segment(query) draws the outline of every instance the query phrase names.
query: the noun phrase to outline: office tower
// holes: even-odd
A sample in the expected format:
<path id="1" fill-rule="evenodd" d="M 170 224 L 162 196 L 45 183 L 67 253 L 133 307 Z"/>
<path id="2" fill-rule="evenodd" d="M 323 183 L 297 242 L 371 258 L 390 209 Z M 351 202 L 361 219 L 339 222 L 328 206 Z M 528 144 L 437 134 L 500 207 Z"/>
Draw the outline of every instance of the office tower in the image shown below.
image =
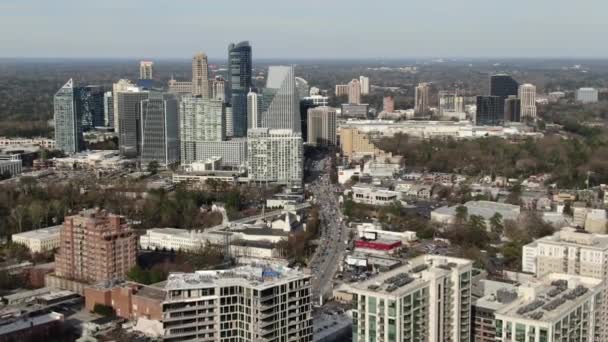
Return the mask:
<path id="1" fill-rule="evenodd" d="M 440 116 L 451 116 L 455 113 L 465 113 L 464 106 L 464 98 L 456 93 L 458 92 L 452 93 L 444 91 L 439 93 L 439 112 Z"/>
<path id="2" fill-rule="evenodd" d="M 168 82 L 168 84 L 169 92 L 177 94 L 191 94 L 193 91 L 192 82 L 190 81 L 179 81 L 175 80 L 172 75 L 172 77 Z"/>
<path id="3" fill-rule="evenodd" d="M 509 75 L 503 74 L 490 75 L 490 96 L 498 96 L 505 99 L 512 95 L 518 95 L 519 84 Z"/>
<path id="4" fill-rule="evenodd" d="M 504 120 L 504 114 L 503 101 L 501 97 L 497 96 L 477 96 L 476 107 L 476 116 L 475 121 L 476 125 L 485 125 L 496 126 L 502 124 Z"/>
<path id="5" fill-rule="evenodd" d="M 355 127 L 350 127 L 347 125 L 342 125 L 339 127 L 340 145 L 342 153 L 348 160 L 359 159 L 365 156 L 375 156 L 381 153 L 371 140 L 369 135 Z"/>
<path id="6" fill-rule="evenodd" d="M 89 209 L 65 218 L 60 235 L 60 247 L 58 252 L 55 256 L 55 263 L 56 267 L 55 274 L 59 277 L 89 283 L 95 283 L 120 279 L 124 279 L 128 271 L 136 265 L 137 245 L 137 235 L 126 222 L 123 216 L 113 215 L 97 209 Z"/>
<path id="7" fill-rule="evenodd" d="M 391 113 L 395 111 L 395 106 L 394 97 L 391 95 L 387 96 L 386 95 L 383 99 L 383 111 L 389 113 Z"/>
<path id="8" fill-rule="evenodd" d="M 521 118 L 525 118 L 536 119 L 536 87 L 531 84 L 522 84 L 519 88 L 519 94 L 521 113 Z"/>
<path id="9" fill-rule="evenodd" d="M 301 133 L 286 129 L 277 129 L 260 128 L 249 130 L 247 139 L 248 141 L 248 149 L 247 153 L 248 161 L 248 174 L 251 181 L 264 183 L 269 182 L 274 182 L 282 184 L 301 185 L 303 174 L 303 150 Z"/>
<path id="10" fill-rule="evenodd" d="M 227 104 L 225 107 L 225 115 L 224 113 L 225 121 L 225 134 L 227 138 L 230 138 L 235 137 L 234 134 L 234 124 L 233 122 L 234 118 L 233 113 L 233 109 L 231 105 Z"/>
<path id="11" fill-rule="evenodd" d="M 258 94 L 254 92 L 249 92 L 247 96 L 247 115 L 248 129 L 257 128 L 261 127 L 260 113 L 259 110 L 260 100 Z"/>
<path id="12" fill-rule="evenodd" d="M 153 161 L 164 167 L 179 163 L 180 158 L 179 125 L 178 110 L 178 102 L 175 95 L 169 93 L 155 92 L 150 92 L 149 97 L 141 101 L 141 116 L 140 120 L 141 128 L 140 166 L 143 168 Z"/>
<path id="13" fill-rule="evenodd" d="M 324 106 L 308 109 L 308 129 L 307 142 L 310 144 L 320 146 L 335 146 L 337 134 L 336 125 L 336 112 L 335 108 Z"/>
<path id="14" fill-rule="evenodd" d="M 311 279 L 309 275 L 283 267 L 280 270 L 272 265 L 243 265 L 231 269 L 214 271 L 199 271 L 190 274 L 178 273 L 170 274 L 165 286 L 166 296 L 162 306 L 163 317 L 164 339 L 168 341 L 180 340 L 213 341 L 233 340 L 253 342 L 258 341 L 284 341 L 309 342 L 313 340 L 311 285 Z"/>
<path id="15" fill-rule="evenodd" d="M 598 90 L 594 88 L 590 88 L 586 87 L 587 88 L 581 88 L 577 90 L 576 95 L 576 101 L 578 101 L 584 103 L 594 103 L 598 102 Z"/>
<path id="16" fill-rule="evenodd" d="M 421 341 L 436 342 L 453 341 L 468 342 L 470 338 L 470 322 L 472 262 L 468 260 L 434 255 L 425 255 L 410 260 L 404 265 L 390 271 L 381 273 L 371 278 L 352 285 L 353 293 L 353 341 Z"/>
<path id="17" fill-rule="evenodd" d="M 300 77 L 295 77 L 296 91 L 297 91 L 298 99 L 301 99 L 308 96 L 309 94 L 309 87 L 308 82 L 304 79 Z"/>
<path id="18" fill-rule="evenodd" d="M 301 131 L 303 138 L 308 137 L 308 109 L 323 106 L 327 106 L 329 102 L 329 98 L 325 96 L 317 95 L 312 95 L 299 100 L 300 102 L 299 107 L 300 105 L 301 126 Z"/>
<path id="19" fill-rule="evenodd" d="M 212 82 L 212 99 L 221 101 L 226 104 L 226 83 L 223 77 L 221 76 L 216 76 Z"/>
<path id="20" fill-rule="evenodd" d="M 139 88 L 134 87 L 122 92 L 118 92 L 115 98 L 118 109 L 117 113 L 119 118 L 119 146 L 120 154 L 126 158 L 136 158 L 140 156 L 141 136 L 141 102 L 148 98 L 148 92 L 144 91 Z"/>
<path id="21" fill-rule="evenodd" d="M 348 96 L 349 92 L 349 85 L 347 84 L 343 84 L 339 85 L 336 85 L 335 88 L 335 95 L 336 97 L 343 96 Z"/>
<path id="22" fill-rule="evenodd" d="M 123 92 L 135 88 L 135 85 L 129 80 L 124 79 L 120 79 L 119 81 L 113 84 L 112 92 L 113 94 L 113 102 L 114 124 L 114 131 L 119 132 L 120 127 L 120 123 L 118 107 L 117 95 L 119 92 Z"/>
<path id="23" fill-rule="evenodd" d="M 89 86 L 73 88 L 79 107 L 78 111 L 79 111 L 81 118 L 81 124 L 84 131 L 87 131 L 96 127 L 100 127 L 104 126 L 104 91 L 102 87 L 90 85 Z"/>
<path id="24" fill-rule="evenodd" d="M 262 127 L 273 129 L 290 129 L 296 132 L 301 132 L 301 127 L 298 96 L 296 90 L 295 84 L 294 69 L 290 66 L 270 66 L 269 68 L 266 86 L 263 90 L 262 94 L 263 96 L 260 107 Z"/>
<path id="25" fill-rule="evenodd" d="M 506 123 L 507 122 L 521 122 L 521 112 L 520 99 L 515 96 L 509 96 L 505 101 L 504 111 L 505 115 L 504 119 Z"/>
<path id="26" fill-rule="evenodd" d="M 247 96 L 252 86 L 252 48 L 246 40 L 237 44 L 230 44 L 228 50 L 228 67 L 229 71 L 228 74 L 230 85 L 230 95 L 229 97 L 232 108 L 233 135 L 236 137 L 245 137 L 247 134 Z"/>
<path id="27" fill-rule="evenodd" d="M 104 93 L 103 105 L 104 103 L 104 126 L 111 128 L 115 127 L 114 126 L 114 112 L 113 95 L 112 91 L 108 91 Z"/>
<path id="28" fill-rule="evenodd" d="M 204 143 L 212 141 L 217 142 L 225 140 L 226 136 L 225 127 L 225 106 L 222 101 L 216 100 L 207 100 L 189 95 L 187 95 L 181 98 L 179 112 L 180 118 L 179 122 L 180 130 L 181 158 L 182 164 L 189 164 L 198 160 L 204 160 L 200 157 L 205 147 Z"/>
<path id="29" fill-rule="evenodd" d="M 74 153 L 78 152 L 84 148 L 84 141 L 82 132 L 81 117 L 79 110 L 79 106 L 78 99 L 75 93 L 75 89 L 72 78 L 65 85 L 61 87 L 54 97 L 54 112 L 55 134 L 55 145 L 57 149 L 67 153 Z"/>
<path id="30" fill-rule="evenodd" d="M 211 95 L 209 87 L 209 78 L 208 59 L 205 53 L 197 53 L 192 60 L 192 79 L 193 95 L 200 96 L 204 99 L 209 99 Z"/>
<path id="31" fill-rule="evenodd" d="M 370 91 L 369 77 L 361 76 L 360 75 L 359 80 L 361 87 L 361 94 L 363 95 L 367 95 L 371 92 Z"/>
<path id="32" fill-rule="evenodd" d="M 427 114 L 429 111 L 429 84 L 425 83 L 420 83 L 415 89 L 415 107 L 414 109 L 416 114 L 421 115 Z"/>
<path id="33" fill-rule="evenodd" d="M 351 104 L 360 104 L 361 102 L 361 84 L 359 80 L 353 79 L 348 84 L 348 103 Z"/>
<path id="34" fill-rule="evenodd" d="M 139 79 L 142 80 L 152 80 L 153 78 L 153 62 L 151 61 L 140 61 L 140 75 Z"/>

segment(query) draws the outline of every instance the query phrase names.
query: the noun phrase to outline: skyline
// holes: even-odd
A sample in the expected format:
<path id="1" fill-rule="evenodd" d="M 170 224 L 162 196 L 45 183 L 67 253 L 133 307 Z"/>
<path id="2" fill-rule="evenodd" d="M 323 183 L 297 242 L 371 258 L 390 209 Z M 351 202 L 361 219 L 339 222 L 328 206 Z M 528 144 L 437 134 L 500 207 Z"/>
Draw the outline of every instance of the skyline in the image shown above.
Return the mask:
<path id="1" fill-rule="evenodd" d="M 566 0 L 529 2 L 517 0 L 504 5 L 472 0 L 464 4 L 443 0 L 432 3 L 405 4 L 396 0 L 389 0 L 374 8 L 362 1 L 331 3 L 314 0 L 304 3 L 284 3 L 277 0 L 269 0 L 262 4 L 238 1 L 227 4 L 185 0 L 175 3 L 164 0 L 145 1 L 139 0 L 128 1 L 108 0 L 101 3 L 82 3 L 72 0 L 45 1 L 41 0 L 6 0 L 0 7 L 0 30 L 9 34 L 0 35 L 0 57 L 66 58 L 140 58 L 163 59 L 186 58 L 202 50 L 212 59 L 226 59 L 228 43 L 249 40 L 253 45 L 253 59 L 283 58 L 288 59 L 346 59 L 464 58 L 478 56 L 482 58 L 608 58 L 608 46 L 597 44 L 608 30 L 602 14 L 608 5 L 591 0 L 578 2 L 575 7 Z"/>

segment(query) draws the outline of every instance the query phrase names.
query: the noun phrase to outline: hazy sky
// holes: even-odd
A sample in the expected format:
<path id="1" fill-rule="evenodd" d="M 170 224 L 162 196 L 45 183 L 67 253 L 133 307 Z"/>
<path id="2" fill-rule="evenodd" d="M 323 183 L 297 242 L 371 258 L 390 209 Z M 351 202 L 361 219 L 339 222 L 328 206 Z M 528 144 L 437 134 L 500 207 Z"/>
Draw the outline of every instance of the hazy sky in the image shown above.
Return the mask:
<path id="1" fill-rule="evenodd" d="M 215 0 L 0 0 L 0 57 L 108 57 L 189 58 L 195 51 L 205 51 L 211 58 L 225 58 L 227 44 L 232 41 L 249 40 L 253 46 L 254 58 L 358 58 L 381 57 L 397 58 L 420 57 L 608 57 L 608 2 L 604 0 L 325 0 Z"/>

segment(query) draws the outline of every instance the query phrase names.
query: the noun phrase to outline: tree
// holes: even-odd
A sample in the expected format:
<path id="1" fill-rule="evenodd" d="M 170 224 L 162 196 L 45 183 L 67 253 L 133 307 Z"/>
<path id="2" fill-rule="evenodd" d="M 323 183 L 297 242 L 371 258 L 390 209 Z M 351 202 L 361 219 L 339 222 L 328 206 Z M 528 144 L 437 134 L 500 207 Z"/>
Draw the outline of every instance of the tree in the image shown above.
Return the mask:
<path id="1" fill-rule="evenodd" d="M 157 174 L 160 166 L 158 162 L 159 161 L 154 160 L 150 162 L 149 162 L 147 166 L 147 171 L 154 175 L 155 174 Z"/>
<path id="2" fill-rule="evenodd" d="M 502 216 L 500 213 L 496 212 L 490 219 L 490 227 L 492 232 L 500 236 L 503 232 L 504 228 L 502 220 Z"/>
<path id="3" fill-rule="evenodd" d="M 566 201 L 564 205 L 563 212 L 564 215 L 567 215 L 571 217 L 573 216 L 573 212 L 572 205 L 571 201 Z"/>
<path id="4" fill-rule="evenodd" d="M 462 223 L 466 222 L 468 214 L 468 209 L 467 207 L 463 205 L 458 205 L 455 210 L 456 216 L 456 220 L 458 223 Z"/>
<path id="5" fill-rule="evenodd" d="M 103 316 L 114 316 L 115 314 L 115 309 L 110 306 L 98 303 L 96 303 L 93 308 L 93 312 Z"/>

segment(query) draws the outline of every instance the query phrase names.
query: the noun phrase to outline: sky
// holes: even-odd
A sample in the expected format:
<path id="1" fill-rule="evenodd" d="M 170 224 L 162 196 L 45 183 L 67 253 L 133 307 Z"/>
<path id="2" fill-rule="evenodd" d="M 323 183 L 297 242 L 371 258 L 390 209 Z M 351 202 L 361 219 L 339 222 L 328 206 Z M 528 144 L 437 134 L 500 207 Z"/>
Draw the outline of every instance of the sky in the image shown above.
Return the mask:
<path id="1" fill-rule="evenodd" d="M 601 58 L 608 57 L 608 1 L 602 0 L 361 0 L 214 0 L 0 0 L 0 57 L 175 58 L 188 58 L 198 51 L 206 52 L 212 58 L 225 58 L 228 43 L 249 40 L 252 44 L 254 58 L 337 58 L 360 59 L 368 58 L 473 57 L 584 57 Z"/>

